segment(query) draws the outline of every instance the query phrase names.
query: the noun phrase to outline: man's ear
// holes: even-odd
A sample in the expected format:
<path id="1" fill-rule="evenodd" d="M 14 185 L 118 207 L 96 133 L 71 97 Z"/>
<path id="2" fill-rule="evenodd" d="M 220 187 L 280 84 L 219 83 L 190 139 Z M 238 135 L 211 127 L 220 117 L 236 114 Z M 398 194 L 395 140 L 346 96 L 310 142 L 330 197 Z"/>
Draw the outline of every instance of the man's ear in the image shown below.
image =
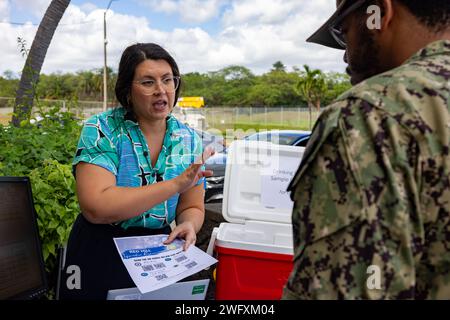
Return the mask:
<path id="1" fill-rule="evenodd" d="M 379 0 L 381 12 L 381 30 L 383 31 L 387 29 L 392 22 L 394 15 L 394 11 L 393 0 Z"/>

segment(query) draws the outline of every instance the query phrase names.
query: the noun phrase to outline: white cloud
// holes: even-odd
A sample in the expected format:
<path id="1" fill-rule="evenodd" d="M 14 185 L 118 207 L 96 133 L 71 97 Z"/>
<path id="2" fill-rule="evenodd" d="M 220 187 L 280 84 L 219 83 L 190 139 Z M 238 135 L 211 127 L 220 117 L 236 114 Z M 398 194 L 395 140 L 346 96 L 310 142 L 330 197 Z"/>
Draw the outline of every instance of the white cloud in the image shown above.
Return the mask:
<path id="1" fill-rule="evenodd" d="M 158 12 L 173 13 L 177 12 L 178 10 L 178 2 L 174 0 L 164 0 L 160 1 L 151 1 L 149 4 L 146 0 L 141 2 L 145 5 L 146 4 L 156 11 Z"/>
<path id="2" fill-rule="evenodd" d="M 220 35 L 221 41 L 234 44 L 234 51 L 240 51 L 241 63 L 251 67 L 257 72 L 265 72 L 275 61 L 280 60 L 288 66 L 301 66 L 306 63 L 314 67 L 326 69 L 343 71 L 342 52 L 304 42 L 332 13 L 335 9 L 334 5 L 328 0 L 303 1 L 293 0 L 234 0 L 230 7 L 226 11 L 223 18 L 224 31 Z"/>
<path id="3" fill-rule="evenodd" d="M 81 10 L 86 13 L 89 13 L 99 8 L 98 7 L 98 6 L 92 3 L 88 2 L 87 3 L 83 3 L 80 7 Z"/>
<path id="4" fill-rule="evenodd" d="M 27 12 L 28 12 L 39 18 L 43 16 L 51 1 L 52 0 L 31 0 L 33 1 L 27 0 L 11 0 L 12 4 L 22 11 Z"/>
<path id="5" fill-rule="evenodd" d="M 289 15 L 292 12 L 297 8 L 301 6 L 298 1 L 292 0 L 236 0 L 232 2 L 231 7 L 224 13 L 224 21 L 225 25 L 230 25 L 255 22 L 260 23 L 282 23 Z"/>
<path id="6" fill-rule="evenodd" d="M 19 26 L 7 24 L 0 24 L 0 43 L 2 43 L 2 59 L 0 59 L 0 71 L 2 72 L 5 70 L 12 70 L 16 72 L 21 70 L 24 60 L 21 55 L 18 46 L 17 38 L 20 37 L 26 41 L 28 48 L 30 47 L 34 37 L 37 27 L 32 25 L 29 23 L 22 26 Z"/>
<path id="7" fill-rule="evenodd" d="M 10 13 L 10 9 L 8 0 L 0 0 L 0 21 L 4 20 L 8 20 L 9 18 Z"/>
<path id="8" fill-rule="evenodd" d="M 191 23 L 203 23 L 219 16 L 221 7 L 228 1 L 224 0 L 155 0 L 149 1 L 141 1 L 141 3 L 148 6 L 153 10 L 170 14 L 178 14 L 184 22 Z"/>
<path id="9" fill-rule="evenodd" d="M 199 27 L 177 28 L 168 32 L 152 28 L 149 20 L 145 18 L 122 14 L 110 9 L 107 20 L 108 42 L 108 66 L 117 69 L 121 54 L 128 45 L 138 42 L 156 42 L 173 54 L 179 65 L 182 73 L 214 71 L 233 64 L 246 66 L 258 74 L 268 71 L 274 62 L 280 60 L 288 67 L 309 64 L 311 67 L 344 72 L 343 52 L 306 43 L 305 39 L 326 20 L 334 10 L 333 4 L 328 0 L 305 1 L 291 0 L 282 1 L 274 0 L 270 10 L 254 7 L 256 14 L 250 15 L 244 9 L 257 3 L 253 0 L 239 0 L 240 6 L 232 4 L 222 20 L 223 30 L 217 34 L 211 34 Z M 103 67 L 103 8 L 89 10 L 80 6 L 70 5 L 65 13 L 47 53 L 42 72 L 47 73 L 58 71 L 69 72 Z M 0 74 L 7 69 L 20 73 L 24 62 L 17 47 L 17 36 L 25 38 L 30 47 L 37 27 L 31 25 L 21 26 L 13 26 L 6 24 L 0 24 L 0 43 L 2 43 L 2 59 L 0 59 Z M 289 9 L 285 17 L 280 20 L 285 7 Z"/>

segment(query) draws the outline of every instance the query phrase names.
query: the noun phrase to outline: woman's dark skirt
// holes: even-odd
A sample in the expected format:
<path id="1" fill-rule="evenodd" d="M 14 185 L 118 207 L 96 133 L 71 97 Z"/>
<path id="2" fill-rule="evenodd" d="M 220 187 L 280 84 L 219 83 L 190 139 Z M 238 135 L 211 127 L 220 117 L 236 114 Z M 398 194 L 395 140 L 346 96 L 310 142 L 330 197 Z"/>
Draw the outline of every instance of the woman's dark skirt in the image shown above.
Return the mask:
<path id="1" fill-rule="evenodd" d="M 114 243 L 113 238 L 118 237 L 124 237 L 141 236 L 161 234 L 168 234 L 172 231 L 169 226 L 162 229 L 137 228 L 131 227 L 126 230 L 118 226 L 103 224 L 93 224 L 87 221 L 81 213 L 73 225 L 67 246 L 66 259 L 64 267 L 61 276 L 59 298 L 62 300 L 71 300 L 75 299 L 84 300 L 105 300 L 109 290 L 136 287 L 122 261 Z M 67 270 L 71 266 L 78 266 L 80 271 L 81 289 L 74 288 L 73 267 Z"/>

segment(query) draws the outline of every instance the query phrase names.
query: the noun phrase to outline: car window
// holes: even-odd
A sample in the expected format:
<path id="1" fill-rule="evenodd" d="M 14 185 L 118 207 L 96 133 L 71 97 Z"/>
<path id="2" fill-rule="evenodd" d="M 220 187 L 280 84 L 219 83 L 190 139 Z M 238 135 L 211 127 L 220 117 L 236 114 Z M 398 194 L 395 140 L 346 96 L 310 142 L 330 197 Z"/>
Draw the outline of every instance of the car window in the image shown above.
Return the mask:
<path id="1" fill-rule="evenodd" d="M 295 141 L 298 137 L 293 135 L 280 135 L 279 137 L 275 136 L 274 135 L 274 139 L 272 141 L 273 143 L 277 143 L 275 139 L 278 138 L 278 144 L 283 145 L 293 145 Z"/>
<path id="2" fill-rule="evenodd" d="M 305 136 L 300 138 L 298 134 L 290 133 L 283 133 L 279 134 L 278 132 L 275 133 L 265 132 L 263 133 L 258 133 L 250 135 L 245 138 L 246 140 L 255 141 L 266 141 L 281 145 L 287 145 L 300 146 L 304 147 L 309 140 L 309 136 Z"/>
<path id="3" fill-rule="evenodd" d="M 308 135 L 307 137 L 305 137 L 301 139 L 295 143 L 295 146 L 303 147 L 307 147 L 306 146 L 310 138 Z"/>
<path id="4" fill-rule="evenodd" d="M 224 152 L 226 148 L 225 149 L 223 137 L 212 134 L 206 131 L 202 131 L 197 129 L 195 130 L 200 137 L 202 141 L 202 145 L 204 150 L 206 147 L 212 147 L 217 153 L 222 152 Z"/>
<path id="5" fill-rule="evenodd" d="M 259 134 L 254 134 L 250 136 L 246 137 L 246 140 L 253 141 L 267 141 L 268 139 L 268 135 L 266 133 L 263 133 Z"/>
<path id="6" fill-rule="evenodd" d="M 266 141 L 282 145 L 293 145 L 298 136 L 292 135 L 283 135 L 267 133 L 263 133 L 259 134 L 255 134 L 248 137 L 245 139 L 252 141 Z"/>

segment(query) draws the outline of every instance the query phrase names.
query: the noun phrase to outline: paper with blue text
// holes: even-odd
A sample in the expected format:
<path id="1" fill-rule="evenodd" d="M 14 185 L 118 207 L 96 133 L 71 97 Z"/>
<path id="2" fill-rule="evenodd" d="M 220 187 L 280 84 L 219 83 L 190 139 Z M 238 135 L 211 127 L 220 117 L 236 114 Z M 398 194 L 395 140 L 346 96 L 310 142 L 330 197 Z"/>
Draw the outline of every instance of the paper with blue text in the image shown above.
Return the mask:
<path id="1" fill-rule="evenodd" d="M 114 238 L 114 242 L 122 260 L 126 267 L 132 279 L 141 293 L 147 293 L 167 286 L 177 282 L 208 267 L 218 261 L 192 244 L 187 251 L 183 251 L 184 240 L 176 239 L 171 243 L 166 245 L 162 243 L 168 238 L 168 235 L 154 235 L 152 236 L 129 237 L 123 238 Z"/>

